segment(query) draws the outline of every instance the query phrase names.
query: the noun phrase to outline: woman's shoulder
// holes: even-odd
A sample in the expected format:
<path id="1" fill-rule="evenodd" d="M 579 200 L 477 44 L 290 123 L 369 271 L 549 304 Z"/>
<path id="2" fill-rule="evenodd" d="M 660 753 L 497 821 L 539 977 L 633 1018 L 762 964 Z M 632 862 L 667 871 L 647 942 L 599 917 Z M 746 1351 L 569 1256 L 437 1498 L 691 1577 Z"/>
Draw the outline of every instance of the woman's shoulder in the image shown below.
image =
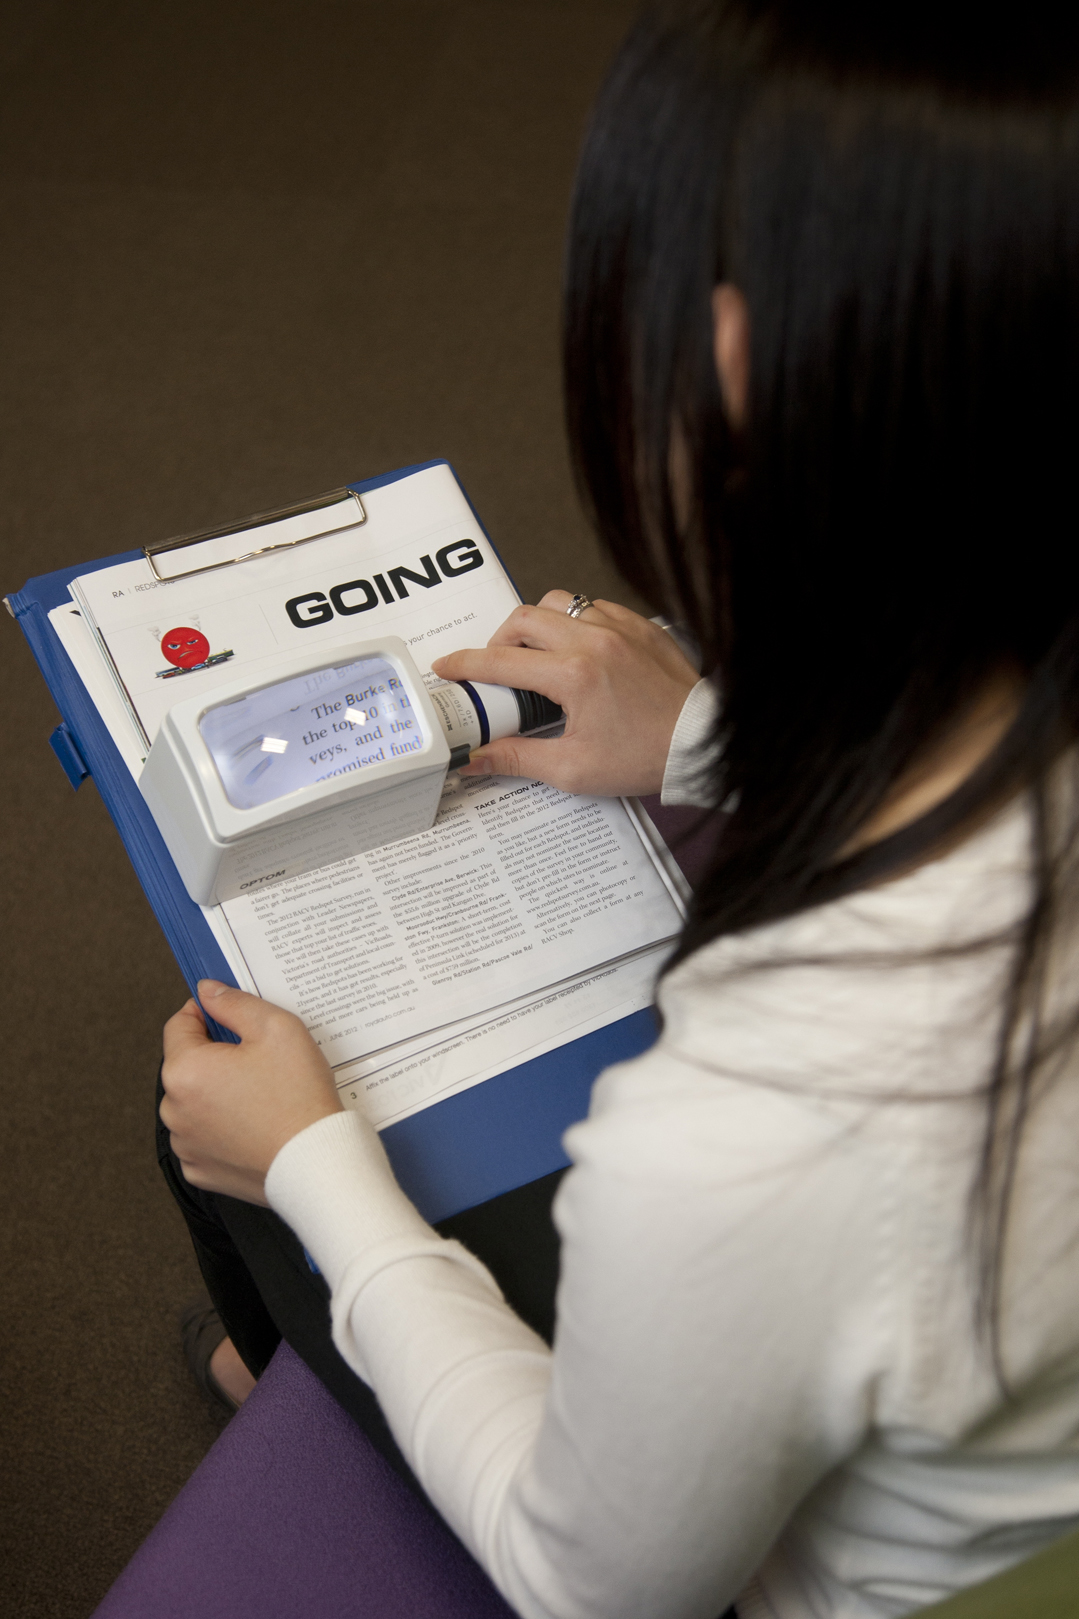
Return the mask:
<path id="1" fill-rule="evenodd" d="M 859 955 L 916 953 L 958 947 L 1012 927 L 1024 916 L 1030 893 L 1030 807 L 1025 795 L 1013 799 L 961 843 L 898 877 L 744 933 L 727 936 L 700 950 L 665 981 L 669 984 L 690 985 L 701 978 L 810 956 L 839 965 Z"/>
<path id="2" fill-rule="evenodd" d="M 663 1020 L 663 1046 L 680 1059 L 734 1076 L 855 1090 L 964 1090 L 983 1066 L 987 1039 L 997 1035 L 999 1003 L 1015 940 L 1030 903 L 1029 809 L 1016 799 L 961 845 L 898 879 L 702 948 L 660 982 L 657 1001 Z"/>
<path id="3" fill-rule="evenodd" d="M 1029 902 L 1028 810 L 1015 801 L 958 848 L 891 883 L 703 948 L 661 981 L 657 996 L 662 1028 L 655 1044 L 641 1059 L 609 1069 L 595 1086 L 589 1124 L 573 1137 L 573 1153 L 648 1174 L 686 1174 L 698 1160 L 705 1177 L 736 1159 L 775 1167 L 842 1139 L 852 1141 L 859 1175 L 876 1159 L 908 1155 L 914 1135 L 942 1133 L 957 1147 L 957 1134 L 970 1129 L 972 1151 L 1016 932 Z M 900 1107 L 928 1100 L 954 1103 L 952 1109 L 916 1107 L 900 1129 L 884 1101 Z"/>

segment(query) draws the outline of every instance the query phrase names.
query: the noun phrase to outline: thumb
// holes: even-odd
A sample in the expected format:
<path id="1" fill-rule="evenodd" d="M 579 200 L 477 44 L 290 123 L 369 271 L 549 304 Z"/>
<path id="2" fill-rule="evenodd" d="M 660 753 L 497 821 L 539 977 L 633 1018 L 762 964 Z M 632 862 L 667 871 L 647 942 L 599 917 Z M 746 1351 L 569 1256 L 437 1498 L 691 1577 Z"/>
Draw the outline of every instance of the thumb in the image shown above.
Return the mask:
<path id="1" fill-rule="evenodd" d="M 488 774 L 527 778 L 558 785 L 556 778 L 559 774 L 559 741 L 555 739 L 539 740 L 516 737 L 508 737 L 488 744 L 472 752 L 468 764 L 460 768 L 460 775 L 477 776 Z"/>
<path id="2" fill-rule="evenodd" d="M 166 1022 L 163 1032 L 163 1052 L 166 1060 L 179 1056 L 183 1050 L 205 1045 L 210 1040 L 202 1013 L 195 999 L 189 999 L 181 1009 Z"/>
<path id="3" fill-rule="evenodd" d="M 197 984 L 199 1000 L 206 1015 L 225 1028 L 245 1039 L 257 1038 L 264 1030 L 270 1009 L 262 999 L 216 980 L 204 979 Z"/>

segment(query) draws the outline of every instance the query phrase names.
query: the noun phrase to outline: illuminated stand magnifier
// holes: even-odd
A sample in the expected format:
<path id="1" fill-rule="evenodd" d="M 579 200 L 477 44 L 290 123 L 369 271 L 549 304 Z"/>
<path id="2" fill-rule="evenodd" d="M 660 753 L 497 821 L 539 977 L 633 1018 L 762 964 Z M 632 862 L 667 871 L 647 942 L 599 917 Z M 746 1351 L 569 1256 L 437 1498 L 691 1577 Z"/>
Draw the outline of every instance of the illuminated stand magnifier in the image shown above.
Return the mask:
<path id="1" fill-rule="evenodd" d="M 166 714 L 138 784 L 192 900 L 212 905 L 426 830 L 434 823 L 447 771 L 465 763 L 470 750 L 490 740 L 547 729 L 563 719 L 559 707 L 536 693 L 474 683 L 445 684 L 428 691 L 403 641 L 389 637 L 337 647 L 316 660 L 309 655 L 281 661 L 271 681 L 250 675 L 178 703 Z"/>

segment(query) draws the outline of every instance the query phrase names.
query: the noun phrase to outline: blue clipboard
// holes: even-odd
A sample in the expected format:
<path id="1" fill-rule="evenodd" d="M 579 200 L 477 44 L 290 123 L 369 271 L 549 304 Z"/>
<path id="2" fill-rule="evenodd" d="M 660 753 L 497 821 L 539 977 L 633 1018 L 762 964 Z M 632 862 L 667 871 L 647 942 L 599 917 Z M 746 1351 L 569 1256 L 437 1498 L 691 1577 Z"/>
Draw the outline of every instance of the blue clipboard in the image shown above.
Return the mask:
<path id="1" fill-rule="evenodd" d="M 637 1055 L 653 1043 L 656 1028 L 651 1010 L 642 1010 L 442 1101 L 380 1132 L 401 1186 L 429 1221 L 440 1220 L 568 1165 L 561 1135 L 587 1113 L 592 1083 L 604 1067 Z M 115 824 L 151 906 L 190 988 L 204 976 L 236 982 L 198 906 L 189 898 L 153 820 L 97 710 L 47 618 L 53 608 L 71 602 L 68 586 L 74 577 L 144 556 L 139 549 L 30 579 L 7 603 L 31 648 L 63 720 L 49 741 L 74 788 L 91 775 Z M 445 461 L 430 461 L 348 486 L 358 496 Z"/>

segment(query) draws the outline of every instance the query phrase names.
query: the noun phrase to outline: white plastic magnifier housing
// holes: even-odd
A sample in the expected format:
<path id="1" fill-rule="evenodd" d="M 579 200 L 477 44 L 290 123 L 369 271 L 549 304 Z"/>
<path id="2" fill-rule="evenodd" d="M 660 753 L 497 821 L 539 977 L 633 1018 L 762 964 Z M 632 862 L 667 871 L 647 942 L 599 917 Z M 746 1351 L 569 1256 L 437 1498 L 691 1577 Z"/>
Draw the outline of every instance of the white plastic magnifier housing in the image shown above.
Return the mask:
<path id="1" fill-rule="evenodd" d="M 310 653 L 280 661 L 272 677 L 248 675 L 171 707 L 152 746 L 138 785 L 192 900 L 212 905 L 421 832 L 434 824 L 447 771 L 466 762 L 470 750 L 488 741 L 549 728 L 563 719 L 560 708 L 538 694 L 476 683 L 442 684 L 429 692 L 402 640 L 388 636 L 339 646 L 315 659 Z"/>

